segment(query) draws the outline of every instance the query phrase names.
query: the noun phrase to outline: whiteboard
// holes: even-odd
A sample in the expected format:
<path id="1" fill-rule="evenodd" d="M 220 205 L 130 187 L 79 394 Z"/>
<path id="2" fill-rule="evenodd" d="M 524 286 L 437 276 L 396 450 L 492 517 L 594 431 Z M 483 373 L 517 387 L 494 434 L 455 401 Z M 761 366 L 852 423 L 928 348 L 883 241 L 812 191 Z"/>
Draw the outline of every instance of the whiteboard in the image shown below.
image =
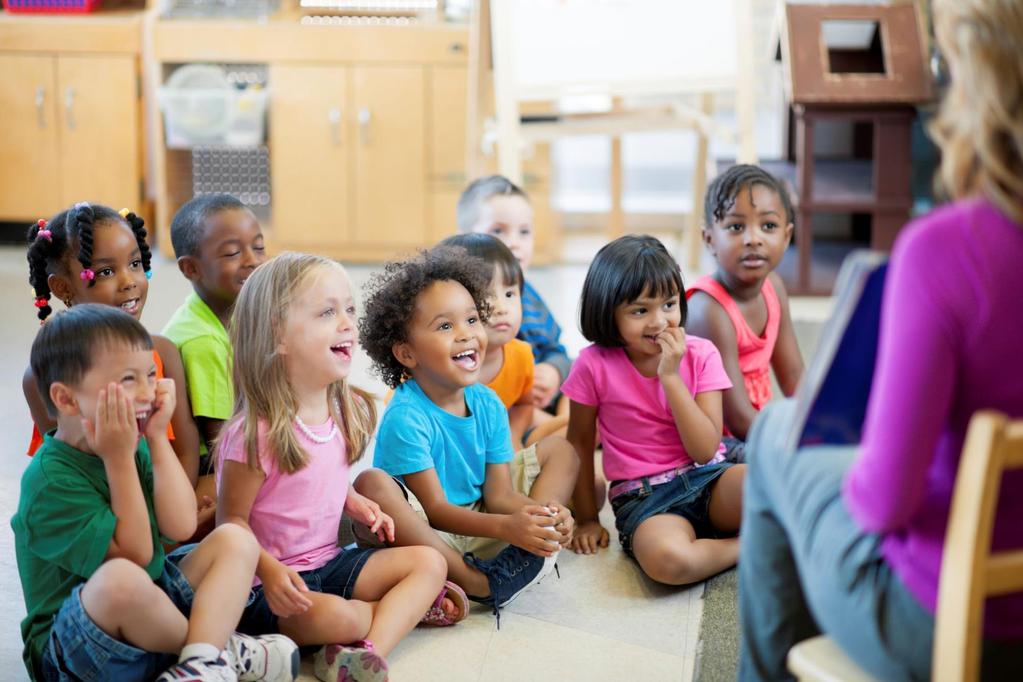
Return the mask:
<path id="1" fill-rule="evenodd" d="M 596 93 L 618 95 L 666 94 L 731 89 L 736 87 L 738 64 L 737 31 L 734 0 L 492 0 L 493 21 L 508 24 L 494 27 L 495 34 L 501 30 L 510 42 L 517 100 L 551 99 L 563 95 Z"/>

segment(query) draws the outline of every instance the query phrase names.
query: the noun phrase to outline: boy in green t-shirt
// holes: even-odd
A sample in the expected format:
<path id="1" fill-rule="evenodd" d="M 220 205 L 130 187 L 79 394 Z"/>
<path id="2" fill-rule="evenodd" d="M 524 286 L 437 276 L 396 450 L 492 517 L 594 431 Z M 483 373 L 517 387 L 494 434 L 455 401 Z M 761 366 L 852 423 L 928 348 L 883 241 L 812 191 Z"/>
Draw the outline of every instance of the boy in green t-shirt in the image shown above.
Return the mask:
<path id="1" fill-rule="evenodd" d="M 57 423 L 23 474 L 18 510 L 11 522 L 27 614 L 22 624 L 25 664 L 32 679 L 151 679 L 167 668 L 158 680 L 292 680 L 298 671 L 298 652 L 293 642 L 279 635 L 253 638 L 232 633 L 246 604 L 260 548 L 251 533 L 235 524 L 223 524 L 198 545 L 182 547 L 165 557 L 162 542 L 182 542 L 196 530 L 194 491 L 167 438 L 167 425 L 176 403 L 172 379 L 156 379 L 151 337 L 136 319 L 111 306 L 83 304 L 57 314 L 42 327 L 31 349 L 31 368 L 48 410 Z"/>
<path id="2" fill-rule="evenodd" d="M 231 310 L 244 282 L 257 266 L 266 260 L 263 235 L 259 223 L 251 211 L 239 199 L 227 194 L 209 194 L 196 197 L 181 207 L 172 220 L 171 238 L 180 271 L 192 284 L 194 290 L 172 316 L 162 332 L 179 348 L 185 369 L 191 406 L 204 446 L 200 454 L 207 454 L 223 423 L 233 415 L 232 350 L 227 332 Z M 200 474 L 209 474 L 208 469 L 201 467 Z"/>

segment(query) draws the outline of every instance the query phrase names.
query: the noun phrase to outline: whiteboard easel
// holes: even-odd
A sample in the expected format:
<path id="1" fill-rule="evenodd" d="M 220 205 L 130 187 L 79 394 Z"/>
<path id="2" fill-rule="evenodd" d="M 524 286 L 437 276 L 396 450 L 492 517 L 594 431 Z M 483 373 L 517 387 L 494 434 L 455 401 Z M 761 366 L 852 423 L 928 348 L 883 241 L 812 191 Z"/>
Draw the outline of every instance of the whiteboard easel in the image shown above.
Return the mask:
<path id="1" fill-rule="evenodd" d="M 525 0 L 482 0 L 476 3 L 470 41 L 470 83 L 467 170 L 475 177 L 480 167 L 487 57 L 492 57 L 495 120 L 499 172 L 518 184 L 522 181 L 521 145 L 574 134 L 608 134 L 615 142 L 624 132 L 666 129 L 694 129 L 698 135 L 693 210 L 685 237 L 690 267 L 699 257 L 702 196 L 706 186 L 707 138 L 716 136 L 737 141 L 739 162 L 755 162 L 752 0 Z M 552 120 L 524 124 L 519 104 L 590 94 L 606 95 L 616 104 L 611 111 L 563 114 Z M 735 130 L 724 130 L 714 122 L 714 95 L 732 93 L 737 113 Z M 612 213 L 620 211 L 620 169 L 612 169 Z M 630 107 L 621 103 L 644 98 L 657 98 L 657 105 Z M 620 224 L 612 232 L 622 232 Z"/>

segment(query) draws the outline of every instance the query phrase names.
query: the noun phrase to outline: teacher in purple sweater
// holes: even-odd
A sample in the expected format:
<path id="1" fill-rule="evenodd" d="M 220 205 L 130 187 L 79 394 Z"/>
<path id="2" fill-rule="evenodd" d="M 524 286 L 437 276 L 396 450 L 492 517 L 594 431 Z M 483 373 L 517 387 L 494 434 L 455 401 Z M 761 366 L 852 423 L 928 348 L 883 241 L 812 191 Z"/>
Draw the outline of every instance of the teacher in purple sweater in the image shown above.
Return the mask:
<path id="1" fill-rule="evenodd" d="M 943 152 L 941 180 L 954 202 L 912 223 L 901 234 L 893 250 L 884 294 L 878 361 L 860 447 L 822 446 L 787 452 L 783 446 L 794 408 L 791 400 L 770 405 L 756 421 L 750 434 L 739 565 L 742 646 L 739 680 L 791 680 L 785 666 L 787 651 L 797 642 L 825 631 L 861 666 L 881 680 L 929 680 L 940 566 L 952 494 L 967 426 L 974 411 L 990 408 L 1023 418 L 1023 12 L 1021 0 L 935 0 L 938 41 L 950 65 L 952 82 L 932 131 Z M 1023 598 L 1017 595 L 987 601 L 982 666 L 985 679 L 1023 679 Z M 993 537 L 994 549 L 1023 547 L 1023 474 L 1013 471 L 1003 482 Z"/>

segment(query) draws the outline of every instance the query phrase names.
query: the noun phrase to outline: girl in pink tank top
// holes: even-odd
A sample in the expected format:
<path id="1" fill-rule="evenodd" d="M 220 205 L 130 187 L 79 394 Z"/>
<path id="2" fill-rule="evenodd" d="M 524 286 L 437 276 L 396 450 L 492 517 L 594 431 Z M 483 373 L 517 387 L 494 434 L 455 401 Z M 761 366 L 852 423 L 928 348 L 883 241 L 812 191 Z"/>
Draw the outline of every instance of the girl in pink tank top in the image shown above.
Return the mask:
<path id="1" fill-rule="evenodd" d="M 733 386 L 723 396 L 725 435 L 743 441 L 755 416 L 772 397 L 771 368 L 775 371 L 779 385 L 786 396 L 792 395 L 803 373 L 803 365 L 790 316 L 787 294 L 780 277 L 773 273 L 790 242 L 793 231 L 791 203 L 784 185 L 760 167 L 737 164 L 718 176 L 709 186 L 705 200 L 706 225 L 703 230 L 704 242 L 719 264 L 716 273 L 698 279 L 687 291 L 689 310 L 688 332 L 710 339 L 717 347 Z"/>

